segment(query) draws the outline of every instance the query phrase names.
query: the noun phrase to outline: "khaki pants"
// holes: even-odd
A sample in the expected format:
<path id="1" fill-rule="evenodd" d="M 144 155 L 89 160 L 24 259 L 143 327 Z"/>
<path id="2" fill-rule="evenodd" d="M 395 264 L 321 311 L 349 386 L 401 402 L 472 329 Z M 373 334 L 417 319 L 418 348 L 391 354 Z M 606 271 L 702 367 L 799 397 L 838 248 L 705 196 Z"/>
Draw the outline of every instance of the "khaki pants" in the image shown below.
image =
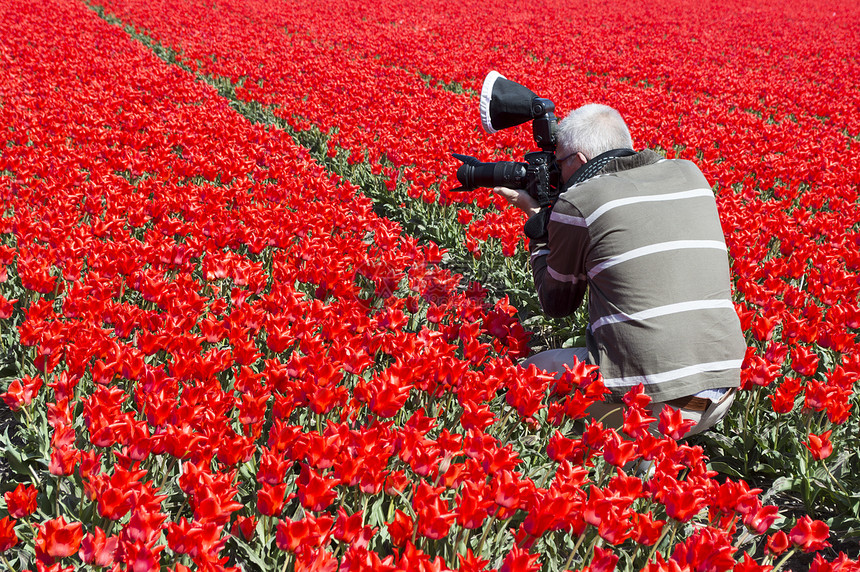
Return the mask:
<path id="1" fill-rule="evenodd" d="M 572 366 L 575 358 L 581 361 L 587 361 L 587 350 L 583 347 L 576 347 L 544 351 L 528 358 L 521 363 L 525 368 L 532 364 L 548 372 L 558 372 L 559 377 L 563 371 L 565 365 Z M 735 396 L 735 390 L 729 390 L 720 401 L 711 403 L 705 411 L 696 411 L 680 408 L 683 417 L 696 423 L 685 436 L 689 436 L 701 433 L 713 427 L 725 416 L 734 400 Z M 603 422 L 604 427 L 611 427 L 619 430 L 623 423 L 624 404 L 616 403 L 599 402 L 591 406 L 587 411 L 588 415 Z M 672 407 L 664 403 L 652 402 L 647 408 L 651 416 L 658 420 L 663 407 Z M 650 427 L 651 432 L 660 437 L 656 420 Z"/>

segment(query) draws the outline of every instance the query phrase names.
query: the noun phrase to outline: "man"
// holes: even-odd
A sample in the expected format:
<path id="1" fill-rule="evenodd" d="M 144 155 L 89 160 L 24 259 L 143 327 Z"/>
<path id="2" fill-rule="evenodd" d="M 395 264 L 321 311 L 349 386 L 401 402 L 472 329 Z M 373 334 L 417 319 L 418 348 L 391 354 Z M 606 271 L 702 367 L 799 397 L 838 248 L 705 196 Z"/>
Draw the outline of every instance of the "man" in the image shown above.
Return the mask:
<path id="1" fill-rule="evenodd" d="M 689 435 L 709 429 L 725 415 L 734 397 L 746 348 L 743 335 L 731 298 L 728 257 L 714 196 L 708 182 L 693 162 L 664 159 L 650 149 L 636 153 L 627 127 L 617 110 L 595 103 L 577 109 L 559 123 L 557 155 L 564 185 L 549 217 L 544 236 L 530 241 L 531 261 L 535 285 L 542 308 L 551 317 L 564 317 L 576 311 L 588 291 L 587 347 L 547 351 L 530 358 L 524 365 L 532 363 L 548 371 L 561 371 L 576 358 L 598 365 L 610 394 L 607 404 L 597 404 L 591 414 L 598 418 L 608 414 L 607 424 L 620 426 L 620 399 L 627 391 L 641 383 L 652 400 L 651 410 L 655 417 L 665 405 L 681 410 L 683 416 L 696 422 Z M 524 191 L 496 187 L 495 191 L 531 216 L 540 212 L 537 203 Z"/>

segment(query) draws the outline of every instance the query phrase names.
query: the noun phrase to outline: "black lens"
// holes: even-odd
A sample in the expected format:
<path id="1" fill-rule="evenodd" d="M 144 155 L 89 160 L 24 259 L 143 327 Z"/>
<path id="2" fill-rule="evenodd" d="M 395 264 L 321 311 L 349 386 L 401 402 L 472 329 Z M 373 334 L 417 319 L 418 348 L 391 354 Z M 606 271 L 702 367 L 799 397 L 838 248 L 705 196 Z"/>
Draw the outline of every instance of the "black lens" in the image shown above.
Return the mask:
<path id="1" fill-rule="evenodd" d="M 463 187 L 471 189 L 482 187 L 490 187 L 503 186 L 513 188 L 523 188 L 527 173 L 527 165 L 523 163 L 502 161 L 498 162 L 485 162 L 474 161 L 460 166 L 457 171 L 457 178 Z"/>

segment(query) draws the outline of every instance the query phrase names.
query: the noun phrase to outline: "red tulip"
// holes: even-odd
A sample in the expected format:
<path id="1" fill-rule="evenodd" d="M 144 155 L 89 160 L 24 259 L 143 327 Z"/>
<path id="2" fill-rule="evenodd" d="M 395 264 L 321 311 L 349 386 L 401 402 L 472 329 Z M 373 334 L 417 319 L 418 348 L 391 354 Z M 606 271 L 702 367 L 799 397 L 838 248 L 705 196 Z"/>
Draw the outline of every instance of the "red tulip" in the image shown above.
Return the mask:
<path id="1" fill-rule="evenodd" d="M 302 547 L 317 547 L 325 544 L 331 532 L 333 519 L 327 515 L 316 518 L 309 515 L 303 519 L 296 521 L 279 521 L 277 526 L 276 539 L 277 546 L 282 550 L 296 552 Z"/>
<path id="2" fill-rule="evenodd" d="M 781 554 L 789 548 L 791 542 L 788 536 L 784 531 L 780 530 L 769 536 L 766 544 L 768 552 L 777 555 Z"/>
<path id="3" fill-rule="evenodd" d="M 286 483 L 274 486 L 267 484 L 263 484 L 262 488 L 257 493 L 257 509 L 260 514 L 268 516 L 278 516 L 282 512 L 285 501 L 286 489 Z"/>
<path id="4" fill-rule="evenodd" d="M 659 415 L 659 419 L 658 430 L 665 435 L 675 440 L 681 439 L 692 427 L 696 425 L 695 421 L 684 418 L 680 410 L 669 407 L 663 407 Z"/>
<path id="5" fill-rule="evenodd" d="M 302 465 L 301 472 L 297 481 L 298 492 L 297 495 L 302 505 L 309 510 L 316 512 L 323 510 L 331 504 L 337 496 L 337 491 L 333 488 L 338 484 L 336 479 L 328 479 L 319 475 L 306 465 Z"/>
<path id="6" fill-rule="evenodd" d="M 9 385 L 6 392 L 0 394 L 5 403 L 13 410 L 18 410 L 22 407 L 29 405 L 38 393 L 42 385 L 42 378 L 26 376 L 20 379 L 14 379 Z"/>
<path id="7" fill-rule="evenodd" d="M 38 489 L 34 486 L 19 484 L 14 490 L 4 493 L 7 509 L 9 516 L 20 519 L 30 515 L 37 509 L 37 503 Z"/>
<path id="8" fill-rule="evenodd" d="M 96 527 L 95 532 L 86 534 L 82 539 L 78 554 L 82 561 L 86 563 L 104 567 L 112 565 L 115 561 L 115 555 L 117 548 L 119 539 L 115 536 L 107 538 L 102 528 Z"/>
<path id="9" fill-rule="evenodd" d="M 52 558 L 63 558 L 78 552 L 83 536 L 82 524 L 79 522 L 67 523 L 64 517 L 61 516 L 39 525 L 36 540 L 36 555 L 42 554 Z"/>
<path id="10" fill-rule="evenodd" d="M 804 514 L 797 522 L 793 528 L 789 531 L 789 538 L 794 545 L 800 548 L 805 552 L 812 552 L 831 546 L 827 540 L 830 534 L 828 526 L 821 521 L 812 519 Z"/>
<path id="11" fill-rule="evenodd" d="M 830 456 L 833 451 L 833 446 L 830 440 L 830 436 L 833 430 L 828 430 L 820 435 L 816 435 L 812 433 L 808 434 L 809 443 L 804 443 L 804 445 L 810 452 L 815 460 L 822 460 Z"/>
<path id="12" fill-rule="evenodd" d="M 0 553 L 2 553 L 17 545 L 20 540 L 14 530 L 16 523 L 17 522 L 7 517 L 0 519 Z"/>

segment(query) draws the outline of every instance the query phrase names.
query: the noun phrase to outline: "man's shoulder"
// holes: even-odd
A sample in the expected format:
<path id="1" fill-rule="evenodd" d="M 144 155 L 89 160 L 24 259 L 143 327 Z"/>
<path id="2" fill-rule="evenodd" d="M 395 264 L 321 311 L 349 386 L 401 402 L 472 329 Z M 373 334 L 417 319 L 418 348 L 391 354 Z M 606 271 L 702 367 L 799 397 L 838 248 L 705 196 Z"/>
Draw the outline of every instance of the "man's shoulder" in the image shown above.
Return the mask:
<path id="1" fill-rule="evenodd" d="M 637 185 L 637 179 L 635 171 L 647 165 L 642 165 L 632 169 L 605 169 L 596 175 L 586 180 L 567 187 L 559 196 L 559 199 L 579 208 L 589 208 L 585 205 L 592 205 L 595 201 L 600 202 L 611 199 L 617 193 L 626 194 L 634 192 Z"/>
<path id="2" fill-rule="evenodd" d="M 563 191 L 562 196 L 568 195 L 572 197 L 575 192 L 584 190 L 589 191 L 623 183 L 621 179 L 635 179 L 637 172 L 643 168 L 667 162 L 667 160 L 652 150 L 646 149 L 634 154 L 613 159 L 606 164 L 598 174 L 584 181 L 571 185 Z"/>
<path id="3" fill-rule="evenodd" d="M 644 150 L 634 155 L 614 160 L 599 174 L 587 180 L 567 188 L 559 196 L 559 201 L 565 203 L 565 209 L 575 208 L 586 216 L 610 202 L 629 199 L 643 195 L 668 194 L 695 189 L 710 188 L 709 184 L 695 163 L 681 159 L 666 159 L 652 150 Z"/>
<path id="4" fill-rule="evenodd" d="M 651 149 L 645 149 L 631 156 L 619 158 L 608 163 L 600 175 L 623 177 L 635 181 L 639 178 L 647 179 L 656 176 L 672 178 L 677 177 L 701 176 L 701 171 L 694 162 L 684 159 L 675 158 L 669 159 Z"/>
<path id="5" fill-rule="evenodd" d="M 650 149 L 644 149 L 631 155 L 618 157 L 607 163 L 601 173 L 608 174 L 618 172 L 626 172 L 663 162 L 666 160 L 663 156 Z"/>

